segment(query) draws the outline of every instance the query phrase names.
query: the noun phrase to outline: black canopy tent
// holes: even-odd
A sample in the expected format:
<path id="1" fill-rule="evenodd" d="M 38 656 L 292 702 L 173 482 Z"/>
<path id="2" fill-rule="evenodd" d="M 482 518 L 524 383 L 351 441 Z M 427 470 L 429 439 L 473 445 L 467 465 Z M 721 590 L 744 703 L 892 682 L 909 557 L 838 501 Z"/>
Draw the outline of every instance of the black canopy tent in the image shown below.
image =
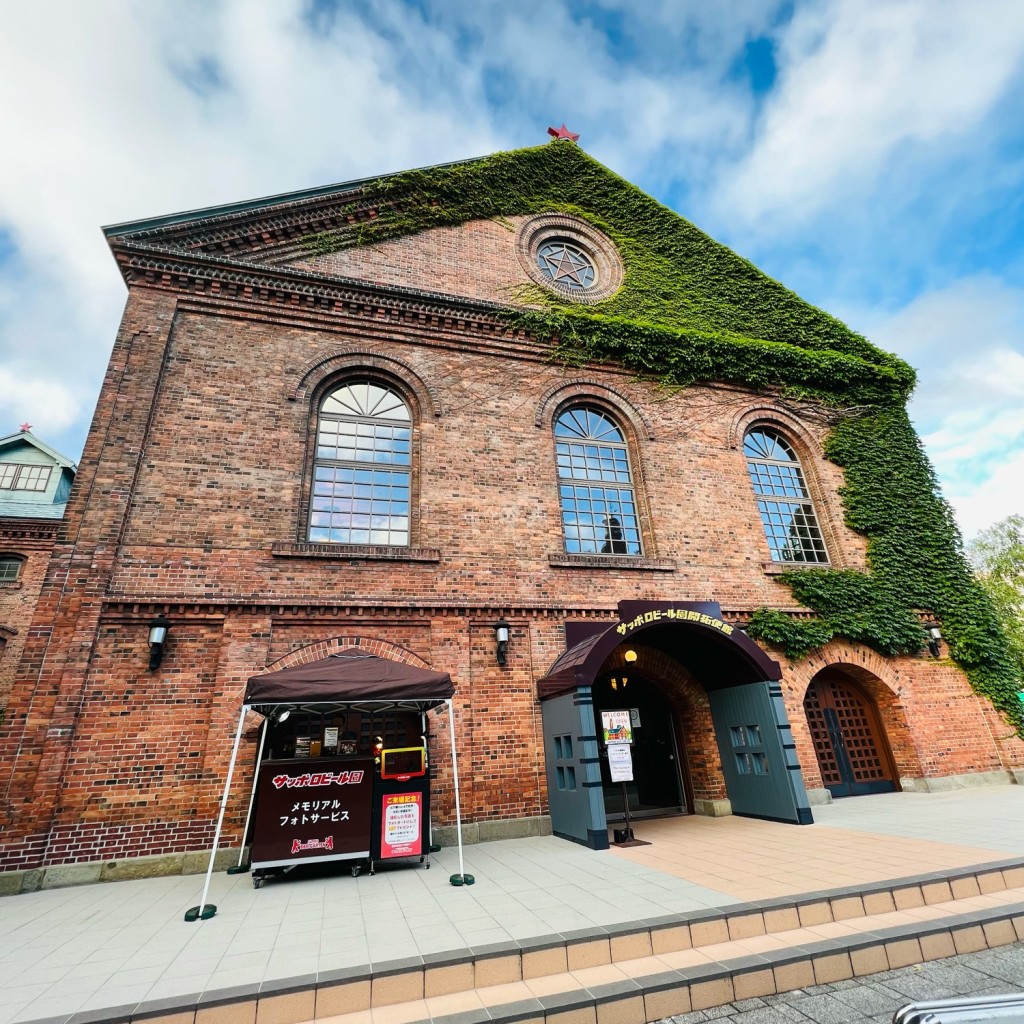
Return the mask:
<path id="1" fill-rule="evenodd" d="M 200 905 L 186 913 L 186 920 L 206 919 L 216 912 L 206 903 L 246 714 L 251 710 L 267 718 L 285 708 L 321 711 L 325 709 L 377 710 L 400 709 L 423 713 L 443 705 L 448 705 L 460 875 L 452 877 L 453 885 L 468 881 L 464 872 L 461 827 L 461 814 L 454 720 L 454 688 L 449 674 L 420 668 L 374 655 L 356 648 L 347 648 L 325 658 L 249 678 L 241 709 L 216 827 L 213 845 Z M 257 762 L 261 759 L 265 732 L 263 728 Z M 251 816 L 255 784 L 248 804 Z"/>

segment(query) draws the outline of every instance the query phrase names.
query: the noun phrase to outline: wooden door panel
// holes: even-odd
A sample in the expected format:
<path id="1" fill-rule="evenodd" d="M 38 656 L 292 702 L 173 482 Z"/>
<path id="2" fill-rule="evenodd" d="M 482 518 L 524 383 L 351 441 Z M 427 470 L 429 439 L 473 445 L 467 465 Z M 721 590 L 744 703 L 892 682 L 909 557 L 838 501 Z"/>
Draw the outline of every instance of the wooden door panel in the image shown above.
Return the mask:
<path id="1" fill-rule="evenodd" d="M 886 740 L 873 702 L 855 686 L 835 677 L 826 677 L 813 680 L 805 699 L 805 711 L 824 786 L 836 796 L 856 795 L 895 790 L 894 776 L 886 750 Z"/>

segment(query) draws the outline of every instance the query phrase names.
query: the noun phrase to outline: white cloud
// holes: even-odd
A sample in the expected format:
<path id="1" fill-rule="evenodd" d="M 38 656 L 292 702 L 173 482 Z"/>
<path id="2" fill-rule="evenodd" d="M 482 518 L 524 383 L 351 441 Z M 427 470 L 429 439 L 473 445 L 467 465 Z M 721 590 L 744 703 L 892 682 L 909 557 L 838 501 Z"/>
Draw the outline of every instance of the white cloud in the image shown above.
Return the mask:
<path id="1" fill-rule="evenodd" d="M 956 511 L 962 532 L 968 537 L 1001 518 L 1024 509 L 1021 454 L 1024 449 L 1024 290 L 990 275 L 977 275 L 952 282 L 946 287 L 920 295 L 896 313 L 884 318 L 855 312 L 849 319 L 880 345 L 905 357 L 918 367 L 920 385 L 909 408 L 947 496 Z"/>
<path id="2" fill-rule="evenodd" d="M 718 76 L 689 65 L 655 75 L 641 61 L 617 62 L 605 33 L 585 20 L 574 21 L 569 3 L 532 0 L 513 6 L 469 3 L 339 5 L 314 24 L 304 0 L 150 0 L 146 5 L 119 0 L 39 0 L 6 11 L 0 41 L 0 136 L 7 144 L 0 165 L 0 229 L 12 239 L 16 255 L 2 267 L 9 285 L 0 285 L 0 365 L 24 379 L 55 382 L 52 392 L 32 392 L 42 406 L 74 392 L 83 417 L 92 404 L 81 392 L 98 386 L 125 294 L 99 229 L 100 225 L 345 180 L 546 141 L 545 125 L 565 119 L 577 128 L 591 126 L 592 152 L 628 176 L 638 172 L 667 144 L 677 156 L 671 172 L 709 160 L 722 137 L 742 138 L 751 106 L 740 88 L 719 88 Z M 71 449 L 80 446 L 87 424 L 81 419 L 53 442 Z M 639 40 L 664 38 L 643 30 L 642 13 L 629 14 Z M 715 39 L 724 31 L 716 15 L 709 22 Z M 686 22 L 696 32 L 701 17 Z"/>
<path id="3" fill-rule="evenodd" d="M 982 530 L 1011 515 L 1024 513 L 1024 450 L 1019 448 L 1006 456 L 982 482 L 970 483 L 953 478 L 944 482 L 944 495 L 952 505 L 965 540 L 970 540 Z"/>
<path id="4" fill-rule="evenodd" d="M 743 160 L 724 174 L 715 197 L 717 206 L 739 220 L 775 231 L 799 227 L 826 207 L 864 196 L 897 155 L 919 146 L 926 162 L 976 128 L 1019 77 L 1024 49 L 1024 6 L 1015 0 L 987 0 L 983 7 L 954 0 L 894 0 L 866 5 L 862 0 L 833 0 L 827 3 L 801 5 L 779 40 L 779 84 L 769 99 L 753 145 Z"/>
<path id="5" fill-rule="evenodd" d="M 46 440 L 68 429 L 82 412 L 78 398 L 63 384 L 52 376 L 44 377 L 22 376 L 15 371 L 0 367 L 0 408 L 4 408 L 6 419 L 0 426 L 0 434 L 13 433 L 22 422 L 29 422 L 36 436 Z M 77 462 L 79 452 L 68 452 L 69 457 Z"/>
<path id="6" fill-rule="evenodd" d="M 567 0 L 524 0 L 514 5 L 455 0 L 341 2 L 314 24 L 304 0 L 40 0 L 6 10 L 0 50 L 0 248 L 6 232 L 16 248 L 0 271 L 0 418 L 0 433 L 27 417 L 55 445 L 77 457 L 126 295 L 98 225 L 312 186 L 544 141 L 546 124 L 567 121 L 595 157 L 659 194 L 686 189 L 697 218 L 717 218 L 717 232 L 733 237 L 745 229 L 767 255 L 780 252 L 787 237 L 807 246 L 799 258 L 810 265 L 821 224 L 800 236 L 817 210 L 844 217 L 860 234 L 843 240 L 848 262 L 871 271 L 873 248 L 892 238 L 878 206 L 863 197 L 897 165 L 908 203 L 917 197 L 915 169 L 969 144 L 1017 79 L 1024 55 L 1024 7 L 1014 0 L 986 0 L 984 17 L 959 0 L 827 0 L 799 4 L 791 22 L 776 29 L 777 0 L 733 0 L 695 5 L 600 0 L 584 14 Z M 851 321 L 884 347 L 904 353 L 922 372 L 913 409 L 951 492 L 967 494 L 1014 444 L 1013 410 L 1022 404 L 1024 300 L 1020 291 L 997 277 L 970 277 L 907 302 L 899 313 L 881 318 L 845 287 L 849 268 L 834 260 L 820 272 L 839 284 L 819 302 L 861 310 Z M 746 41 L 767 34 L 775 36 L 779 86 L 759 102 L 731 71 Z M 1022 171 L 1002 163 L 961 184 L 955 201 L 968 204 L 996 182 L 1007 191 Z M 927 224 L 912 258 L 940 265 L 943 254 L 927 252 Z M 786 281 L 801 276 L 792 264 L 772 269 Z M 1000 435 L 974 413 L 990 409 Z M 719 205 L 700 207 L 702 193 Z"/>
<path id="7" fill-rule="evenodd" d="M 917 367 L 920 381 L 910 408 L 924 432 L 933 433 L 946 420 L 965 411 L 980 410 L 987 416 L 997 415 L 1003 408 L 1020 409 L 1024 387 L 1024 290 L 987 273 L 957 279 L 944 287 L 923 293 L 895 313 L 884 317 L 870 311 L 850 313 L 850 321 L 883 348 L 897 353 Z"/>

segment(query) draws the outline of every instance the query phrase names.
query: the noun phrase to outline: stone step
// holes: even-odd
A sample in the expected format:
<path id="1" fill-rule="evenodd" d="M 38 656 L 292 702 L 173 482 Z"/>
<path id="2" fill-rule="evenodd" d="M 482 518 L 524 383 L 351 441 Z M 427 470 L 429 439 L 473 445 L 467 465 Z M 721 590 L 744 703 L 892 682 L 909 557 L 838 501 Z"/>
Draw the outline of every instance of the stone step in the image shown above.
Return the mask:
<path id="1" fill-rule="evenodd" d="M 731 1002 L 870 974 L 1024 940 L 1024 887 L 940 903 L 721 942 L 663 953 L 578 966 L 573 970 L 510 981 L 493 978 L 473 987 L 442 993 L 443 983 L 410 994 L 414 997 L 392 1002 L 386 986 L 379 989 L 377 1002 L 371 999 L 371 985 L 361 981 L 318 987 L 313 1011 L 316 1024 L 629 1024 L 642 1024 Z"/>
<path id="2" fill-rule="evenodd" d="M 815 928 L 840 934 L 867 918 L 903 913 L 1024 889 L 1024 864 L 1017 860 L 894 880 L 869 887 L 837 889 L 790 898 L 780 898 L 639 922 L 480 947 L 458 953 L 443 953 L 381 965 L 371 970 L 352 969 L 318 976 L 318 989 L 335 982 L 339 999 L 351 998 L 370 1007 L 386 1006 L 412 998 L 431 997 L 519 982 L 696 949 L 706 951 L 740 940 L 754 947 L 773 948 L 767 937 Z M 833 935 L 815 935 L 814 942 Z M 890 923 L 910 923 L 904 918 Z"/>
<path id="3" fill-rule="evenodd" d="M 445 1018 L 447 1024 L 529 1021 L 559 1024 L 638 1024 L 686 1011 L 673 1007 L 702 1008 L 758 994 L 775 992 L 1014 941 L 1024 932 L 1024 859 L 1014 859 L 931 873 L 866 886 L 843 888 L 448 952 L 203 993 L 200 997 L 144 1003 L 118 1013 L 90 1012 L 87 1024 L 292 1024 L 338 1017 L 336 1024 L 400 1024 Z"/>

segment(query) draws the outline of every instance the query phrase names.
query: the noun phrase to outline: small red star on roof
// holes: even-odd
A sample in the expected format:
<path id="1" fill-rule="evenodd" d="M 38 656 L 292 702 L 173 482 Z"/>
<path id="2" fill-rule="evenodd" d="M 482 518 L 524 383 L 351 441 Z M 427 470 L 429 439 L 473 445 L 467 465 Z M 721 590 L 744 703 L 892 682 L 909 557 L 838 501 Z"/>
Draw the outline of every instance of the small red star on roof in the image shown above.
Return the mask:
<path id="1" fill-rule="evenodd" d="M 560 128 L 548 127 L 547 133 L 555 139 L 577 142 L 579 138 L 579 133 L 574 133 L 569 130 L 563 122 Z"/>
<path id="2" fill-rule="evenodd" d="M 26 422 L 20 425 L 20 430 L 23 432 L 27 432 L 32 429 L 32 425 Z"/>

